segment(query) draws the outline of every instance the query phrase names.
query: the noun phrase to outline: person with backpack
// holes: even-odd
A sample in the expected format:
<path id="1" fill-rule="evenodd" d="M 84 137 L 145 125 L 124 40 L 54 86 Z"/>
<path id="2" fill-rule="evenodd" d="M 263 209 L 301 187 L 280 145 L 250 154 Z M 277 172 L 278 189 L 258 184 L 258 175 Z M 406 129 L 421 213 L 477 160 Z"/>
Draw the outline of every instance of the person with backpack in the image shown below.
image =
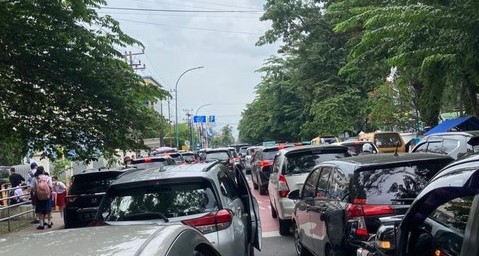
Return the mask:
<path id="1" fill-rule="evenodd" d="M 36 229 L 45 229 L 45 225 L 46 226 L 51 229 L 52 225 L 50 213 L 52 209 L 52 202 L 51 204 L 52 196 L 52 181 L 50 177 L 46 173 L 43 166 L 38 166 L 33 179 L 32 180 L 31 186 L 35 199 L 36 197 L 35 212 L 37 216 L 40 221 L 40 225 Z M 48 215 L 48 222 L 44 221 Z"/>

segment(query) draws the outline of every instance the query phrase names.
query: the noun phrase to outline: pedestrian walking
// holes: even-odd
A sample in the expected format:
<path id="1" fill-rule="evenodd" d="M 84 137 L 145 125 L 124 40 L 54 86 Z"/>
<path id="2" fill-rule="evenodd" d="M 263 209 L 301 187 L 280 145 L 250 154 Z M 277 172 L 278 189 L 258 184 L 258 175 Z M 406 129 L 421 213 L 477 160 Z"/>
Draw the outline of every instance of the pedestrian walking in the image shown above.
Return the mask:
<path id="1" fill-rule="evenodd" d="M 32 162 L 30 165 L 31 170 L 29 171 L 27 177 L 28 193 L 30 197 L 31 205 L 32 203 L 33 208 L 35 208 L 36 202 L 36 198 L 34 195 L 32 188 L 32 182 L 36 173 L 38 165 L 36 162 Z M 37 215 L 35 215 L 35 220 L 34 220 L 30 223 L 35 224 L 41 223 L 40 222 L 40 220 L 39 220 Z"/>
<path id="2" fill-rule="evenodd" d="M 51 215 L 48 214 L 51 213 L 52 207 L 52 181 L 50 177 L 45 173 L 43 166 L 38 166 L 33 179 L 32 178 L 31 186 L 35 199 L 36 197 L 35 212 L 39 220 L 40 224 L 36 229 L 44 229 L 46 225 L 48 228 L 52 228 Z M 47 216 L 48 218 L 46 222 Z"/>
<path id="3" fill-rule="evenodd" d="M 52 178 L 53 182 L 53 192 L 57 194 L 56 195 L 55 206 L 57 206 L 60 212 L 60 215 L 62 219 L 63 217 L 63 210 L 65 206 L 66 194 L 66 186 L 63 182 L 59 181 L 57 176 L 53 176 Z"/>

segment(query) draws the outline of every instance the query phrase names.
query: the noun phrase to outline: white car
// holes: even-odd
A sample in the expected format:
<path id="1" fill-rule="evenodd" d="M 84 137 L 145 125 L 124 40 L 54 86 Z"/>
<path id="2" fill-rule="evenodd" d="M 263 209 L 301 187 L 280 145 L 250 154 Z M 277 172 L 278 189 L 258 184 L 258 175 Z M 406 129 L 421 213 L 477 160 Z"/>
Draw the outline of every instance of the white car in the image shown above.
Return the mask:
<path id="1" fill-rule="evenodd" d="M 231 171 L 219 161 L 208 163 L 201 163 L 186 165 L 169 166 L 132 171 L 119 176 L 117 180 L 112 183 L 106 193 L 99 208 L 96 219 L 112 223 L 126 225 L 160 223 L 181 223 L 195 228 L 201 232 L 222 255 L 248 256 L 254 254 L 254 247 L 261 250 L 261 227 L 258 203 L 251 193 L 246 179 L 242 171 L 238 170 Z"/>
<path id="2" fill-rule="evenodd" d="M 184 225 L 178 224 L 131 225 L 110 225 L 77 229 L 64 229 L 18 237 L 13 236 L 6 239 L 0 239 L 0 255 L 68 255 L 95 256 L 99 255 L 108 256 L 112 255 L 117 256 L 128 256 L 132 255 L 143 256 L 176 256 L 180 255 L 189 256 L 221 256 L 210 242 L 196 229 Z"/>
<path id="3" fill-rule="evenodd" d="M 316 145 L 312 146 L 302 146 L 286 148 L 279 151 L 274 160 L 272 171 L 269 178 L 268 191 L 271 209 L 272 218 L 278 218 L 279 226 L 279 234 L 286 235 L 290 233 L 292 216 L 294 209 L 294 201 L 287 197 L 289 192 L 297 189 L 301 189 L 307 177 L 316 165 L 326 161 L 350 156 L 347 147 L 338 145 Z"/>

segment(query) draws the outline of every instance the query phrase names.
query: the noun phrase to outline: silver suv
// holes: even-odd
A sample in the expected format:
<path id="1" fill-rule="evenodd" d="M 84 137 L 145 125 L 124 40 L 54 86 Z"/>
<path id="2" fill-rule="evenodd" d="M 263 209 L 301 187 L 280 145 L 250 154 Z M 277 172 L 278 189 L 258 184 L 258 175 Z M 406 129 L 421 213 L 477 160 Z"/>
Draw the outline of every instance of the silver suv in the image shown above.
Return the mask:
<path id="1" fill-rule="evenodd" d="M 413 149 L 412 152 L 426 152 L 437 153 L 450 156 L 455 159 L 459 159 L 464 157 L 475 153 L 479 149 L 477 145 L 479 141 L 479 131 L 466 131 L 464 132 L 451 132 L 437 133 L 427 136 L 420 140 L 417 144 Z"/>
<path id="2" fill-rule="evenodd" d="M 349 156 L 348 147 L 337 145 L 318 145 L 314 146 L 301 146 L 282 149 L 275 157 L 272 170 L 269 181 L 268 188 L 272 218 L 278 218 L 279 226 L 279 231 L 281 235 L 286 235 L 290 233 L 291 222 L 294 209 L 294 201 L 287 197 L 289 192 L 303 187 L 304 182 L 311 171 L 317 165 L 325 161 L 332 160 Z"/>
<path id="3" fill-rule="evenodd" d="M 103 221 L 111 225 L 122 225 L 142 223 L 149 224 L 158 222 L 163 223 L 167 222 L 180 223 L 194 227 L 204 234 L 208 239 L 222 255 L 254 255 L 254 247 L 261 249 L 261 227 L 258 203 L 250 192 L 246 178 L 241 171 L 232 172 L 218 161 L 210 163 L 202 163 L 187 165 L 170 166 L 132 171 L 120 176 L 108 189 L 96 217 L 98 221 Z"/>

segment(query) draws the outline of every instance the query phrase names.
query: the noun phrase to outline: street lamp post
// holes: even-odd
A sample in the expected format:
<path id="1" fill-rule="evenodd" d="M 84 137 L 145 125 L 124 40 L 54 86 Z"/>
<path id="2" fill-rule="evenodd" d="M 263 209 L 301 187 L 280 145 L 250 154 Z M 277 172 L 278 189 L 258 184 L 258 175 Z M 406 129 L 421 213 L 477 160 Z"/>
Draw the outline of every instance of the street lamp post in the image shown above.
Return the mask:
<path id="1" fill-rule="evenodd" d="M 175 89 L 175 114 L 176 116 L 175 120 L 176 138 L 176 148 L 179 149 L 179 139 L 178 120 L 178 97 L 177 99 L 178 84 L 183 75 L 184 75 L 188 72 L 192 71 L 193 70 L 204 68 L 204 66 L 201 66 L 197 67 L 191 68 L 183 72 L 179 77 L 176 82 Z"/>
<path id="2" fill-rule="evenodd" d="M 199 106 L 196 111 L 195 114 L 195 116 L 197 116 L 200 109 L 206 106 L 210 106 L 212 104 L 206 104 Z M 195 145 L 193 138 L 193 136 L 191 137 L 192 139 L 192 145 Z M 200 143 L 201 141 L 201 133 L 199 137 Z"/>

